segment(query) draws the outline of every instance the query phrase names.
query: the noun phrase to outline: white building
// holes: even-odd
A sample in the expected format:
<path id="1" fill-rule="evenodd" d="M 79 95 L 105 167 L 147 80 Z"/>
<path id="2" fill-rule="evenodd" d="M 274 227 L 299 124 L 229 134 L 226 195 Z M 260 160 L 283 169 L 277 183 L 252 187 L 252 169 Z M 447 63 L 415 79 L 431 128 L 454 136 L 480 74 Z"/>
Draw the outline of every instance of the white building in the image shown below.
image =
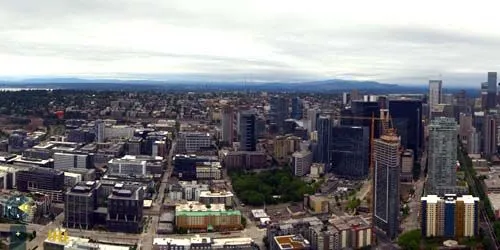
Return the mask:
<path id="1" fill-rule="evenodd" d="M 111 159 L 108 163 L 108 169 L 110 173 L 115 174 L 137 175 L 145 175 L 147 174 L 146 169 L 147 160 L 129 159 L 118 159 L 114 158 L 116 159 Z"/>
<path id="2" fill-rule="evenodd" d="M 297 176 L 304 176 L 308 174 L 309 174 L 311 165 L 312 165 L 313 157 L 312 153 L 309 151 L 304 151 L 300 152 L 297 152 L 293 153 L 292 158 L 292 163 L 294 171 L 294 175 Z"/>
<path id="3" fill-rule="evenodd" d="M 184 181 L 180 181 L 176 184 L 170 185 L 169 189 L 169 193 L 168 195 L 171 200 L 176 201 L 182 200 L 193 201 L 199 201 L 200 197 L 200 194 L 205 191 L 209 191 L 209 185 L 205 184 L 198 184 L 197 181 L 190 181 L 192 182 Z"/>
<path id="4" fill-rule="evenodd" d="M 85 169 L 89 167 L 89 160 L 88 155 L 82 154 L 59 153 L 58 153 L 54 153 L 53 157 L 54 161 L 54 169 L 60 169 L 77 168 L 81 168 Z"/>
<path id="5" fill-rule="evenodd" d="M 71 187 L 75 186 L 75 185 L 83 180 L 81 174 L 68 172 L 64 172 L 64 183 L 66 187 Z"/>
<path id="6" fill-rule="evenodd" d="M 429 83 L 429 97 L 428 102 L 430 114 L 433 110 L 437 105 L 442 103 L 442 80 L 430 80 Z"/>
<path id="7" fill-rule="evenodd" d="M 106 126 L 105 129 L 104 133 L 105 135 L 105 139 L 111 139 L 115 138 L 126 139 L 132 138 L 134 134 L 135 130 L 135 128 L 125 125 L 115 125 L 111 126 Z"/>

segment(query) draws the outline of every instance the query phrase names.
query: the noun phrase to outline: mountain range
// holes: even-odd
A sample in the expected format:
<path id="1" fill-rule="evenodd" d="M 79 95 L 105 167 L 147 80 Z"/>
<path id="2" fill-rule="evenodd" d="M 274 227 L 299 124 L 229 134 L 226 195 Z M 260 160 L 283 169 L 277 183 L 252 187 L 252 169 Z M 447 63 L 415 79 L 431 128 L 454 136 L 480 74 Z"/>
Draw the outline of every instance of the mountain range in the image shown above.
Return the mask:
<path id="1" fill-rule="evenodd" d="M 334 79 L 319 81 L 295 82 L 225 82 L 177 81 L 143 80 L 96 79 L 68 78 L 32 78 L 17 81 L 9 80 L 0 80 L 0 88 L 32 88 L 55 89 L 105 90 L 125 90 L 129 91 L 140 90 L 167 91 L 275 91 L 298 92 L 342 92 L 355 89 L 372 93 L 427 93 L 427 88 L 423 86 L 406 86 L 395 84 L 382 83 L 374 81 L 358 81 L 352 80 Z M 452 88 L 448 92 L 455 92 Z"/>

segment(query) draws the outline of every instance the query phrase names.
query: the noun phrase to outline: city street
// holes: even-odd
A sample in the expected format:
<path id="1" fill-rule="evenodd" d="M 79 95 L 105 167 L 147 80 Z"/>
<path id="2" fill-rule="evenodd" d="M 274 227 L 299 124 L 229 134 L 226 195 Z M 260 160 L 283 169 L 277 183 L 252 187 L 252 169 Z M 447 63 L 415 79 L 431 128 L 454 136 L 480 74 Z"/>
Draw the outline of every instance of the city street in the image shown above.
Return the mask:
<path id="1" fill-rule="evenodd" d="M 402 221 L 401 225 L 404 232 L 406 232 L 420 228 L 420 200 L 425 184 L 426 178 L 424 172 L 427 160 L 427 155 L 425 149 L 420 162 L 421 166 L 420 177 L 414 184 L 415 193 L 411 200 L 408 204 L 409 208 L 409 215 Z"/>

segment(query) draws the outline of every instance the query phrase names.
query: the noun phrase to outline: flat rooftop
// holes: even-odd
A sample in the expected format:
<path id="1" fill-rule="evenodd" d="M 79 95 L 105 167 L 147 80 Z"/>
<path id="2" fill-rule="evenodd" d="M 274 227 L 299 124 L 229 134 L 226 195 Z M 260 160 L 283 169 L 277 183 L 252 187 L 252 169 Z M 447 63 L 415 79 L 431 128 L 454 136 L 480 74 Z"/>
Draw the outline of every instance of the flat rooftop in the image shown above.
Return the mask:
<path id="1" fill-rule="evenodd" d="M 309 242 L 301 236 L 299 235 L 287 235 L 283 236 L 278 236 L 274 237 L 275 242 L 276 242 L 280 249 L 301 249 L 308 248 L 309 246 Z"/>

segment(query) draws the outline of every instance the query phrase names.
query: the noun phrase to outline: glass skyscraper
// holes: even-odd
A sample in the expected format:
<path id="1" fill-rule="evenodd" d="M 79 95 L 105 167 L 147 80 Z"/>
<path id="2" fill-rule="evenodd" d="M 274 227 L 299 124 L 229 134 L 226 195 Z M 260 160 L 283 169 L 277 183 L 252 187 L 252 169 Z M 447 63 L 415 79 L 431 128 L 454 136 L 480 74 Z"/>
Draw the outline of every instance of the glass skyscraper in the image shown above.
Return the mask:
<path id="1" fill-rule="evenodd" d="M 333 173 L 344 178 L 355 179 L 363 179 L 367 177 L 369 173 L 369 166 L 370 162 L 369 157 L 369 145 L 370 141 L 369 134 L 369 127 L 349 126 L 337 126 L 332 128 L 331 138 L 330 142 L 331 146 L 331 161 Z"/>

